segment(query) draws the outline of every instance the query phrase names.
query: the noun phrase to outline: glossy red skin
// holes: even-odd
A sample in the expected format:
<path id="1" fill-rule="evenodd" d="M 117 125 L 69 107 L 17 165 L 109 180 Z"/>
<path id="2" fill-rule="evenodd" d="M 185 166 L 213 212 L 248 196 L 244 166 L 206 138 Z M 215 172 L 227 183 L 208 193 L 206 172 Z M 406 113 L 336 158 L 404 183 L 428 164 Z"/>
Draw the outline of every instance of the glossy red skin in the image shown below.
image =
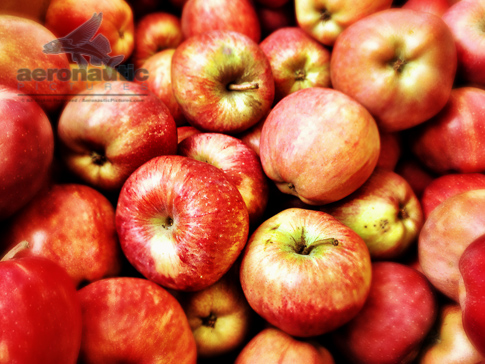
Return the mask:
<path id="1" fill-rule="evenodd" d="M 418 353 L 421 344 L 432 327 L 437 316 L 437 302 L 432 288 L 425 276 L 414 269 L 396 262 L 379 262 L 372 265 L 372 282 L 369 296 L 363 308 L 355 318 L 335 334 L 335 339 L 343 353 L 350 359 L 352 363 L 372 364 L 411 363 Z"/>
<path id="2" fill-rule="evenodd" d="M 236 31 L 247 36 L 257 43 L 260 41 L 261 34 L 260 23 L 253 5 L 249 0 L 233 0 L 229 1 L 223 0 L 190 0 L 185 3 L 182 10 L 181 21 L 182 32 L 185 39 L 195 35 L 198 35 L 211 30 L 229 30 Z"/>
<path id="3" fill-rule="evenodd" d="M 485 142 L 485 129 L 482 124 L 485 116 L 485 90 L 473 87 L 461 87 L 453 90 L 449 100 L 446 105 L 435 117 L 418 127 L 413 135 L 411 149 L 424 165 L 439 174 L 445 174 L 453 172 L 466 173 L 485 172 L 485 148 L 482 147 Z"/>
<path id="4" fill-rule="evenodd" d="M 246 243 L 249 231 L 249 216 L 244 201 L 236 187 L 227 179 L 222 171 L 212 165 L 182 156 L 161 156 L 153 159 L 143 165 L 129 177 L 120 193 L 116 213 L 116 225 L 122 248 L 127 258 L 136 269 L 147 278 L 163 286 L 177 290 L 191 291 L 203 289 L 214 283 L 224 275 L 236 260 Z M 167 222 L 170 217 L 172 223 Z"/>
<path id="5" fill-rule="evenodd" d="M 259 157 L 260 155 L 260 138 L 263 125 L 266 118 L 264 118 L 255 125 L 237 136 L 252 149 Z"/>
<path id="6" fill-rule="evenodd" d="M 125 63 L 133 51 L 134 45 L 134 23 L 132 10 L 127 2 L 123 0 L 102 1 L 94 0 L 86 0 L 82 2 L 75 0 L 51 0 L 50 4 L 47 10 L 45 26 L 58 37 L 62 37 L 68 34 L 93 16 L 93 13 L 103 13 L 103 19 L 97 34 L 102 34 L 108 39 L 112 52 L 108 55 L 112 56 L 123 55 Z"/>
<path id="7" fill-rule="evenodd" d="M 457 302 L 459 301 L 459 283 L 461 276 L 459 270 L 459 260 L 466 248 L 476 239 L 485 233 L 485 189 L 464 192 L 448 198 L 434 209 L 429 215 L 420 233 L 418 244 L 418 251 L 420 264 L 424 273 L 435 287 L 447 296 Z"/>
<path id="8" fill-rule="evenodd" d="M 458 75 L 467 83 L 475 84 L 485 86 L 485 53 L 483 45 L 485 41 L 485 37 L 483 33 L 483 19 L 485 16 L 485 6 L 482 1 L 467 0 L 465 1 L 460 1 L 450 7 L 442 17 L 451 30 L 455 40 L 457 50 L 458 64 Z"/>
<path id="9" fill-rule="evenodd" d="M 0 138 L 0 154 L 4 156 L 0 161 L 0 221 L 12 215 L 25 205 L 38 193 L 49 177 L 54 151 L 54 134 L 49 119 L 41 108 L 32 98 L 18 95 L 18 91 L 0 85 L 0 128 L 2 132 Z"/>
<path id="10" fill-rule="evenodd" d="M 178 143 L 179 143 L 189 136 L 201 133 L 203 132 L 199 130 L 194 127 L 186 125 L 178 127 L 177 126 L 177 131 Z"/>
<path id="11" fill-rule="evenodd" d="M 377 167 L 378 167 L 390 170 L 394 170 L 402 154 L 402 144 L 401 137 L 399 133 L 392 133 L 380 132 L 380 136 L 381 148 L 379 158 L 377 162 Z"/>
<path id="12" fill-rule="evenodd" d="M 81 305 L 83 317 L 83 332 L 80 356 L 81 362 L 95 364 L 135 363 L 139 364 L 172 363 L 196 363 L 197 352 L 194 338 L 183 310 L 177 300 L 163 288 L 152 282 L 139 278 L 117 277 L 97 281 L 79 290 L 78 295 Z"/>
<path id="13" fill-rule="evenodd" d="M 485 315 L 483 311 L 483 305 L 485 301 L 485 235 L 482 235 L 468 246 L 461 257 L 459 263 L 459 267 L 463 281 L 464 291 L 460 296 L 460 303 L 463 313 L 462 319 L 463 321 L 463 326 L 468 337 L 473 344 L 480 353 L 485 356 Z"/>
<path id="14" fill-rule="evenodd" d="M 421 197 L 421 203 L 426 219 L 434 208 L 435 208 L 442 202 L 448 198 L 463 192 L 478 189 L 485 189 L 485 175 L 480 173 L 475 173 L 463 174 L 460 173 L 456 174 L 448 174 L 436 178 L 425 188 Z"/>
<path id="15" fill-rule="evenodd" d="M 56 264 L 46 259 L 37 257 L 28 257 L 0 262 L 0 331 L 0 358 L 2 362 L 14 364 L 29 363 L 55 363 L 76 364 L 81 342 L 81 332 L 82 328 L 81 309 L 75 288 L 70 278 L 65 271 Z"/>
<path id="16" fill-rule="evenodd" d="M 43 26 L 35 21 L 24 18 L 4 15 L 0 15 L 0 39 L 2 39 L 2 51 L 0 57 L 0 84 L 14 89 L 26 94 L 33 94 L 33 97 L 46 112 L 51 112 L 59 109 L 62 105 L 62 97 L 53 97 L 58 94 L 64 94 L 69 92 L 69 86 L 68 82 L 59 81 L 55 75 L 52 81 L 17 81 L 18 69 L 28 69 L 32 71 L 35 69 L 69 69 L 69 64 L 67 56 L 63 54 L 54 55 L 42 53 L 43 45 L 56 39 L 56 36 Z M 47 95 L 45 96 L 35 96 L 37 95 Z"/>
<path id="17" fill-rule="evenodd" d="M 441 17 L 450 7 L 450 3 L 446 0 L 407 0 L 401 8 L 428 12 Z"/>
<path id="18" fill-rule="evenodd" d="M 19 256 L 41 256 L 54 261 L 66 270 L 77 287 L 82 283 L 91 282 L 109 276 L 113 276 L 119 273 L 121 261 L 120 250 L 115 228 L 115 211 L 109 200 L 99 192 L 88 186 L 75 184 L 60 184 L 53 186 L 39 194 L 23 209 L 12 220 L 7 230 L 2 251 L 4 253 L 23 240 L 27 240 L 32 248 L 18 253 Z"/>
<path id="19" fill-rule="evenodd" d="M 105 191 L 119 191 L 125 181 L 134 170 L 150 159 L 162 155 L 172 155 L 177 153 L 177 138 L 176 125 L 167 106 L 158 98 L 144 87 L 136 83 L 121 81 L 111 81 L 109 88 L 103 84 L 96 85 L 84 93 L 92 95 L 102 94 L 96 99 L 108 99 L 133 100 L 129 102 L 87 102 L 83 100 L 92 100 L 93 96 L 75 97 L 77 101 L 68 103 L 60 117 L 57 131 L 60 143 L 61 156 L 68 168 L 85 182 L 98 189 Z M 101 167 L 92 158 L 92 152 L 102 153 L 108 160 Z M 145 96 L 116 97 L 116 94 L 136 94 Z"/>
<path id="20" fill-rule="evenodd" d="M 316 364 L 333 364 L 335 363 L 331 354 L 327 349 L 316 342 L 301 341 L 275 328 L 266 328 L 257 334 L 240 352 L 236 359 L 235 364 L 257 364 L 268 363 L 291 364 L 297 363 Z"/>

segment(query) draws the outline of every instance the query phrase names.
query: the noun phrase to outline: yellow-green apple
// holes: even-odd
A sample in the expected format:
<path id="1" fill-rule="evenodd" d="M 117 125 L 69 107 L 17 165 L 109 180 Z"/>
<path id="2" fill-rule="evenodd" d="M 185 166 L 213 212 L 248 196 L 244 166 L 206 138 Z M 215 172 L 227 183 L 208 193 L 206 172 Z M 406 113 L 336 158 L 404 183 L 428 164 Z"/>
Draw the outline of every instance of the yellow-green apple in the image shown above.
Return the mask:
<path id="1" fill-rule="evenodd" d="M 291 93 L 304 88 L 315 87 L 330 87 L 330 51 L 318 42 L 305 33 L 301 28 L 295 27 L 287 27 L 276 30 L 272 33 L 261 42 L 260 47 L 266 55 L 270 63 L 275 83 L 275 103 Z"/>
<path id="2" fill-rule="evenodd" d="M 2 50 L 0 57 L 0 84 L 13 88 L 24 94 L 32 96 L 46 112 L 52 112 L 59 109 L 63 105 L 62 98 L 55 96 L 68 93 L 69 87 L 68 81 L 59 80 L 57 69 L 69 69 L 68 57 L 64 54 L 43 54 L 43 45 L 55 40 L 56 36 L 41 24 L 29 19 L 5 15 L 0 15 L 0 46 Z"/>
<path id="3" fill-rule="evenodd" d="M 251 307 L 266 321 L 293 336 L 310 337 L 324 334 L 336 329 L 351 320 L 363 306 L 369 292 L 371 281 L 371 265 L 369 252 L 363 240 L 353 231 L 325 212 L 295 208 L 291 208 L 274 215 L 260 225 L 252 234 L 243 253 L 240 270 L 240 279 L 244 293 Z"/>
<path id="4" fill-rule="evenodd" d="M 81 342 L 81 334 L 82 326 L 80 305 L 74 285 L 66 271 L 50 260 L 39 257 L 26 257 L 0 261 L 0 328 L 0 363 L 55 363 L 76 364 Z"/>
<path id="5" fill-rule="evenodd" d="M 108 39 L 111 50 L 110 56 L 114 56 L 123 55 L 125 60 L 131 55 L 134 47 L 134 26 L 133 13 L 129 4 L 124 0 L 113 0 L 109 1 L 87 0 L 80 2 L 76 0 L 51 0 L 50 4 L 47 10 L 45 26 L 58 37 L 64 37 L 73 31 L 87 21 L 92 18 L 94 13 L 102 13 L 102 22 L 96 34 L 101 34 Z"/>
<path id="6" fill-rule="evenodd" d="M 134 50 L 132 57 L 135 68 L 142 68 L 143 63 L 150 57 L 162 50 L 176 48 L 183 40 L 182 30 L 179 17 L 169 13 L 163 12 L 154 12 L 146 15 L 137 22 L 135 26 Z"/>
<path id="7" fill-rule="evenodd" d="M 181 126 L 187 124 L 180 105 L 175 98 L 172 88 L 171 71 L 171 67 L 172 59 L 175 49 L 172 48 L 163 50 L 151 56 L 139 67 L 147 72 L 146 77 L 148 78 L 142 77 L 135 81 L 152 91 L 168 108 L 177 126 Z"/>
<path id="8" fill-rule="evenodd" d="M 460 193 L 447 199 L 437 206 L 429 215 L 424 224 L 419 236 L 418 247 L 419 260 L 422 270 L 434 286 L 445 295 L 457 302 L 459 301 L 459 283 L 461 275 L 459 269 L 459 260 L 466 248 L 476 239 L 485 233 L 485 189 L 480 189 Z"/>
<path id="9" fill-rule="evenodd" d="M 236 359 L 235 364 L 258 364 L 269 363 L 292 364 L 334 364 L 335 362 L 330 352 L 315 340 L 303 340 L 295 338 L 276 328 L 269 327 L 264 329 L 257 334 L 252 339 L 240 352 Z"/>
<path id="10" fill-rule="evenodd" d="M 479 189 L 485 189 L 485 175 L 480 173 L 453 173 L 451 174 L 443 175 L 436 178 L 425 188 L 421 197 L 421 203 L 424 215 L 426 219 L 434 208 L 435 208 L 446 199 L 462 192 Z"/>
<path id="11" fill-rule="evenodd" d="M 411 186 L 414 192 L 419 199 L 422 195 L 425 189 L 437 176 L 436 174 L 431 171 L 425 166 L 415 157 L 409 154 L 405 154 L 399 159 L 397 164 L 395 168 L 395 172 L 404 177 Z M 408 147 L 404 150 L 408 151 Z"/>
<path id="12" fill-rule="evenodd" d="M 236 136 L 239 138 L 251 148 L 259 157 L 260 155 L 260 138 L 263 125 L 266 118 L 264 117 L 256 124 L 242 133 Z"/>
<path id="13" fill-rule="evenodd" d="M 462 311 L 459 304 L 447 303 L 440 306 L 440 315 L 437 324 L 437 333 L 432 335 L 433 339 L 431 343 L 425 347 L 419 357 L 419 364 L 475 364 L 482 363 L 485 357 L 480 354 L 470 341 L 463 328 L 462 315 Z"/>
<path id="14" fill-rule="evenodd" d="M 469 339 L 478 351 L 485 356 L 485 315 L 483 311 L 483 307 L 485 302 L 485 235 L 483 235 L 471 243 L 465 250 L 459 260 L 459 269 L 461 274 L 459 302 L 463 312 L 462 318 L 463 322 L 463 327 Z"/>
<path id="15" fill-rule="evenodd" d="M 229 1 L 223 0 L 188 0 L 183 7 L 181 17 L 181 22 L 182 32 L 185 38 L 187 38 L 210 31 L 217 30 L 226 30 L 235 31 L 245 35 L 257 43 L 260 41 L 261 35 L 260 23 L 253 5 L 250 0 L 233 0 Z"/>
<path id="16" fill-rule="evenodd" d="M 429 13 L 407 9 L 395 8 L 382 11 L 368 16 L 351 25 L 339 36 L 332 51 L 331 68 L 331 78 L 332 86 L 352 97 L 365 106 L 376 119 L 377 123 L 383 131 L 397 131 L 407 129 L 424 122 L 438 113 L 445 105 L 450 95 L 456 72 L 456 50 L 454 40 L 450 30 L 441 18 Z"/>
<path id="17" fill-rule="evenodd" d="M 296 26 L 295 14 L 293 1 L 289 1 L 281 7 L 273 8 L 259 4 L 256 4 L 255 8 L 256 10 L 261 28 L 262 39 L 269 35 L 278 29 L 286 27 L 291 27 Z"/>
<path id="18" fill-rule="evenodd" d="M 178 144 L 185 139 L 190 136 L 197 134 L 202 133 L 201 131 L 196 128 L 192 126 L 186 125 L 182 126 L 177 127 L 177 132 Z"/>
<path id="19" fill-rule="evenodd" d="M 365 364 L 380 364 L 411 363 L 418 355 L 421 345 L 434 324 L 438 309 L 437 301 L 432 287 L 424 275 L 412 268 L 396 262 L 377 262 L 372 264 L 372 282 L 369 295 L 362 309 L 352 321 L 334 333 L 334 340 L 342 352 L 352 363 Z"/>
<path id="20" fill-rule="evenodd" d="M 46 11 L 49 4 L 50 0 L 5 0 L 0 3 L 0 14 L 11 15 L 30 19 L 36 21 L 41 24 L 43 24 L 45 20 Z"/>
<path id="21" fill-rule="evenodd" d="M 384 132 L 380 132 L 380 142 L 381 148 L 378 161 L 376 167 L 384 168 L 390 170 L 394 170 L 398 162 L 403 154 L 403 145 L 401 136 L 399 132 L 392 133 Z"/>
<path id="22" fill-rule="evenodd" d="M 130 262 L 143 276 L 165 287 L 177 290 L 190 291 L 200 290 L 213 284 L 223 276 L 237 259 L 245 245 L 249 234 L 249 218 L 247 208 L 241 195 L 235 186 L 229 181 L 221 170 L 207 163 L 181 156 L 160 156 L 152 159 L 137 169 L 126 181 L 119 196 L 116 212 L 116 221 L 117 229 L 123 251 Z"/>
<path id="23" fill-rule="evenodd" d="M 339 200 L 347 196 L 361 186 L 371 174 L 375 167 L 380 153 L 380 144 L 379 133 L 375 120 L 363 106 L 341 92 L 331 89 L 313 87 L 300 90 L 289 95 L 280 101 L 270 112 L 264 123 L 260 140 L 260 156 L 263 168 L 267 176 L 276 183 L 280 191 L 298 196 L 303 202 L 313 205 L 322 205 Z"/>
<path id="24" fill-rule="evenodd" d="M 392 0 L 365 0 L 357 2 L 345 0 L 295 0 L 295 7 L 296 19 L 299 26 L 306 32 L 321 43 L 329 46 L 333 45 L 340 34 L 348 27 L 359 20 L 377 12 L 390 8 L 392 4 Z"/>
<path id="25" fill-rule="evenodd" d="M 232 136 L 218 133 L 201 133 L 189 137 L 183 140 L 178 146 L 178 154 L 211 164 L 223 171 L 226 177 L 239 191 L 246 205 L 248 212 L 251 226 L 255 228 L 259 224 L 267 205 L 269 195 L 268 188 L 268 182 L 261 165 L 260 159 L 254 151 L 242 141 Z"/>
<path id="26" fill-rule="evenodd" d="M 402 258 L 410 246 L 416 241 L 424 221 L 422 209 L 419 201 L 408 182 L 395 172 L 380 168 L 376 168 L 373 173 L 363 185 L 352 194 L 339 201 L 321 207 L 321 210 L 330 214 L 338 220 L 356 232 L 365 242 L 373 259 L 395 259 Z"/>
<path id="27" fill-rule="evenodd" d="M 69 102 L 63 110 L 59 119 L 57 130 L 60 148 L 60 155 L 68 169 L 86 183 L 102 191 L 119 191 L 127 178 L 137 168 L 150 159 L 162 155 L 172 155 L 177 153 L 177 136 L 176 125 L 166 105 L 152 93 L 141 85 L 133 82 L 114 81 L 108 83 L 95 85 L 81 96 L 75 97 L 76 102 Z"/>
<path id="28" fill-rule="evenodd" d="M 225 30 L 216 30 L 191 37 L 183 42 L 176 50 L 172 58 L 171 76 L 173 92 L 177 101 L 181 106 L 184 114 L 190 124 L 202 130 L 207 131 L 226 133 L 236 133 L 244 131 L 258 122 L 271 108 L 274 98 L 274 82 L 270 64 L 261 48 L 256 43 L 246 36 L 238 32 Z"/>
<path id="29" fill-rule="evenodd" d="M 485 86 L 485 53 L 483 45 L 485 41 L 483 29 L 483 20 L 485 16 L 485 4 L 480 0 L 468 0 L 464 1 L 460 1 L 450 7 L 442 16 L 443 19 L 451 30 L 455 40 L 457 50 L 458 64 L 458 75 L 465 83 Z"/>
<path id="30" fill-rule="evenodd" d="M 434 117 L 413 130 L 411 145 L 411 149 L 423 164 L 433 171 L 439 174 L 446 174 L 452 172 L 466 173 L 485 172 L 485 148 L 481 147 L 485 141 L 485 128 L 483 128 L 483 120 L 485 113 L 485 90 L 474 87 L 460 87 L 453 90 L 445 108 Z"/>
<path id="31" fill-rule="evenodd" d="M 448 9 L 450 6 L 449 0 L 407 0 L 401 8 L 428 12 L 441 17 Z"/>
<path id="32" fill-rule="evenodd" d="M 51 124 L 46 114 L 32 98 L 21 94 L 15 89 L 0 85 L 0 127 L 2 131 L 0 138 L 0 154 L 4 157 L 0 158 L 0 221 L 12 215 L 28 203 L 41 189 L 49 178 L 54 154 L 54 136 Z"/>
<path id="33" fill-rule="evenodd" d="M 81 362 L 94 364 L 137 363 L 180 363 L 195 364 L 197 356 L 195 341 L 186 317 L 182 308 L 175 298 L 166 290 L 158 285 L 143 278 L 125 277 L 114 277 L 92 283 L 77 291 L 82 310 L 83 328 L 81 348 L 79 357 Z"/>
<path id="34" fill-rule="evenodd" d="M 65 269 L 77 286 L 100 279 L 104 277 L 117 275 L 121 267 L 121 254 L 115 227 L 115 212 L 114 208 L 107 198 L 93 188 L 84 185 L 70 184 L 57 184 L 41 192 L 11 220 L 2 243 L 3 254 L 22 241 L 27 241 L 31 248 L 19 252 L 18 256 L 41 256 L 54 261 Z"/>

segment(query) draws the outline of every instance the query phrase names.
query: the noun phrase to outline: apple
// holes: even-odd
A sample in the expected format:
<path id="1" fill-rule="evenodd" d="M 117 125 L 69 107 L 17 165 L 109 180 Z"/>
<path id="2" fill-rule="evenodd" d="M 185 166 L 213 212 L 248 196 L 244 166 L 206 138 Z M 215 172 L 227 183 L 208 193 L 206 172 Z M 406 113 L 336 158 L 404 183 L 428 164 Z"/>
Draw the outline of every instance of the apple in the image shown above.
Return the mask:
<path id="1" fill-rule="evenodd" d="M 396 132 L 394 133 L 380 132 L 380 142 L 381 148 L 378 161 L 376 167 L 384 168 L 390 170 L 395 170 L 396 167 L 403 153 L 404 146 L 402 140 L 400 133 Z"/>
<path id="2" fill-rule="evenodd" d="M 357 2 L 342 0 L 332 1 L 334 0 L 295 0 L 295 9 L 298 26 L 322 44 L 329 46 L 333 46 L 339 35 L 348 27 L 359 20 L 377 12 L 390 8 L 392 4 L 392 0 L 365 0 Z"/>
<path id="3" fill-rule="evenodd" d="M 448 0 L 407 0 L 401 8 L 428 12 L 441 17 L 449 8 L 450 4 Z"/>
<path id="4" fill-rule="evenodd" d="M 339 201 L 321 207 L 321 210 L 328 213 L 357 233 L 365 242 L 373 259 L 394 259 L 401 258 L 411 245 L 416 241 L 424 221 L 422 209 L 419 201 L 408 182 L 397 173 L 384 169 L 377 168 L 365 183 L 352 194 Z"/>
<path id="5" fill-rule="evenodd" d="M 282 192 L 298 196 L 303 202 L 313 205 L 322 205 L 339 200 L 347 196 L 361 186 L 371 174 L 375 167 L 379 156 L 380 148 L 379 132 L 375 120 L 363 106 L 341 92 L 331 89 L 313 87 L 300 90 L 289 95 L 280 101 L 271 111 L 265 121 L 261 132 L 260 147 L 260 155 L 263 168 L 267 176 L 274 181 Z"/>
<path id="6" fill-rule="evenodd" d="M 485 233 L 485 189 L 480 189 L 460 193 L 445 200 L 430 213 L 424 224 L 419 236 L 418 247 L 419 261 L 423 271 L 427 277 L 436 288 L 448 297 L 457 302 L 459 301 L 459 283 L 460 279 L 459 260 L 466 248 L 476 239 Z"/>
<path id="7" fill-rule="evenodd" d="M 257 0 L 255 1 L 257 6 L 260 5 L 265 6 L 271 8 L 279 8 L 289 3 L 289 0 Z"/>
<path id="8" fill-rule="evenodd" d="M 31 95 L 47 113 L 55 112 L 63 105 L 62 98 L 55 96 L 68 93 L 69 83 L 59 79 L 57 69 L 69 69 L 68 57 L 64 54 L 43 54 L 43 45 L 56 39 L 55 35 L 42 25 L 32 20 L 14 16 L 0 15 L 0 35 L 2 50 L 0 57 L 0 84 L 17 90 L 19 94 Z"/>
<path id="9" fill-rule="evenodd" d="M 458 76 L 466 83 L 470 83 L 478 85 L 485 86 L 485 72 L 484 68 L 485 62 L 485 52 L 483 48 L 484 35 L 483 34 L 483 19 L 485 15 L 485 5 L 482 1 L 476 0 L 468 0 L 464 1 L 460 1 L 453 5 L 444 13 L 442 17 L 450 29 L 454 37 L 457 51 L 458 63 Z"/>
<path id="10" fill-rule="evenodd" d="M 433 289 L 424 275 L 414 269 L 402 264 L 394 262 L 377 262 L 372 264 L 372 282 L 369 295 L 364 306 L 357 316 L 346 325 L 334 333 L 334 339 L 341 351 L 352 363 L 387 364 L 400 363 L 404 364 L 412 362 L 418 354 L 422 343 L 435 322 L 438 308 L 437 303 Z"/>
<path id="11" fill-rule="evenodd" d="M 258 364 L 269 363 L 292 364 L 296 363 L 319 364 L 334 364 L 335 362 L 330 352 L 324 347 L 314 340 L 312 341 L 297 339 L 276 328 L 266 328 L 253 337 L 251 341 L 242 349 L 236 359 L 235 364 Z"/>
<path id="12" fill-rule="evenodd" d="M 155 156 L 177 154 L 177 136 L 176 125 L 166 105 L 158 98 L 141 85 L 132 82 L 114 81 L 104 84 L 99 84 L 76 98 L 76 102 L 70 102 L 63 110 L 59 120 L 57 133 L 59 137 L 61 156 L 68 169 L 86 183 L 102 191 L 119 191 L 125 181 L 134 170 Z"/>
<path id="13" fill-rule="evenodd" d="M 397 164 L 395 168 L 395 172 L 402 176 L 409 183 L 417 197 L 421 198 L 424 191 L 428 185 L 432 183 L 434 179 L 438 177 L 435 173 L 431 171 L 413 155 L 405 154 L 399 159 Z M 409 150 L 406 148 L 406 152 Z"/>
<path id="14" fill-rule="evenodd" d="M 270 64 L 261 48 L 256 43 L 246 36 L 238 32 L 223 30 L 216 30 L 191 37 L 183 42 L 176 50 L 172 58 L 171 78 L 173 91 L 175 98 L 180 105 L 186 118 L 191 125 L 204 131 L 227 133 L 239 133 L 256 124 L 272 107 L 274 96 L 274 82 Z"/>
<path id="15" fill-rule="evenodd" d="M 304 88 L 315 87 L 330 87 L 330 51 L 308 35 L 301 29 L 297 27 L 286 27 L 277 30 L 272 33 L 260 43 L 260 47 L 266 55 L 270 63 L 275 83 L 275 102 L 280 100 L 291 93 Z"/>
<path id="16" fill-rule="evenodd" d="M 227 179 L 222 171 L 207 163 L 181 156 L 161 156 L 152 159 L 141 166 L 127 179 L 120 193 L 116 210 L 116 225 L 122 249 L 129 262 L 145 277 L 165 287 L 176 290 L 189 291 L 201 290 L 215 283 L 225 274 L 236 260 L 246 243 L 249 232 L 249 215 L 243 199 L 236 187 Z"/>
<path id="17" fill-rule="evenodd" d="M 183 125 L 185 126 L 181 126 L 177 127 L 177 130 L 178 144 L 188 137 L 192 135 L 203 133 L 201 131 L 194 127 L 189 125 Z"/>
<path id="18" fill-rule="evenodd" d="M 260 154 L 260 140 L 262 128 L 266 117 L 263 117 L 258 123 L 253 126 L 237 136 L 239 138 L 255 152 L 259 158 Z"/>
<path id="19" fill-rule="evenodd" d="M 445 105 L 450 95 L 456 72 L 456 49 L 451 31 L 441 18 L 429 13 L 407 9 L 394 8 L 382 11 L 368 16 L 351 25 L 339 36 L 332 51 L 331 68 L 331 81 L 334 88 L 345 93 L 359 102 L 370 111 L 383 131 L 391 132 L 403 130 L 422 123 L 437 114 Z"/>
<path id="20" fill-rule="evenodd" d="M 273 32 L 281 28 L 288 27 L 292 27 L 297 25 L 296 20 L 294 6 L 293 1 L 289 1 L 280 7 L 274 8 L 258 4 L 257 3 L 255 7 L 261 28 L 262 40 Z"/>
<path id="21" fill-rule="evenodd" d="M 18 256 L 42 256 L 55 262 L 65 269 L 77 287 L 102 278 L 119 274 L 121 266 L 121 255 L 115 227 L 115 213 L 114 208 L 106 197 L 91 187 L 75 184 L 57 184 L 41 192 L 26 206 L 11 219 L 0 247 L 3 251 L 2 255 L 20 242 L 25 240 L 29 243 L 30 249 L 19 252 Z"/>
<path id="22" fill-rule="evenodd" d="M 76 364 L 81 341 L 82 320 L 80 304 L 72 281 L 64 269 L 47 259 L 39 257 L 25 257 L 0 261 L 0 328 L 0 360 L 4 363 L 55 363 Z"/>
<path id="23" fill-rule="evenodd" d="M 474 87 L 460 87 L 453 90 L 445 108 L 434 117 L 414 130 L 412 135 L 411 150 L 420 161 L 431 170 L 439 174 L 447 174 L 453 172 L 464 173 L 485 172 L 485 149 L 480 147 L 485 141 L 485 130 L 482 126 L 483 118 L 485 114 L 485 90 Z"/>
<path id="24" fill-rule="evenodd" d="M 182 308 L 175 298 L 163 288 L 154 283 L 142 278 L 124 277 L 115 277 L 98 281 L 90 284 L 78 291 L 78 295 L 82 309 L 83 329 L 80 357 L 81 362 L 96 364 L 133 363 L 152 363 L 156 362 L 175 363 L 196 363 L 197 355 L 195 341 L 186 317 Z"/>
<path id="25" fill-rule="evenodd" d="M 353 231 L 328 214 L 320 211 L 292 208 L 283 211 L 271 217 L 260 225 L 252 234 L 243 252 L 240 270 L 241 285 L 246 298 L 254 311 L 271 324 L 293 336 L 302 337 L 310 337 L 324 334 L 336 329 L 351 320 L 363 306 L 369 292 L 371 281 L 371 265 L 369 252 L 363 240 Z"/>
<path id="26" fill-rule="evenodd" d="M 421 203 L 425 217 L 426 219 L 434 208 L 435 208 L 442 202 L 448 198 L 457 194 L 471 190 L 480 189 L 485 189 L 485 175 L 480 173 L 455 173 L 451 174 L 443 175 L 436 178 L 425 188 L 421 198 Z"/>
<path id="27" fill-rule="evenodd" d="M 46 183 L 50 175 L 54 151 L 54 136 L 51 124 L 46 114 L 36 102 L 31 97 L 21 94 L 17 90 L 0 85 L 0 127 L 3 131 L 0 137 L 0 153 L 3 157 L 0 160 L 0 220 L 9 217 L 26 205 L 41 189 Z"/>
<path id="28" fill-rule="evenodd" d="M 137 22 L 135 26 L 134 50 L 132 57 L 135 68 L 140 68 L 147 59 L 157 53 L 163 50 L 176 48 L 183 40 L 181 25 L 179 17 L 169 13 L 163 12 L 154 12 L 146 15 Z"/>
<path id="29" fill-rule="evenodd" d="M 485 301 L 485 234 L 472 242 L 465 250 L 459 260 L 459 270 L 461 274 L 460 287 L 459 302 L 463 312 L 462 317 L 463 323 L 463 327 L 468 337 L 480 354 L 485 356 L 485 316 L 483 312 L 483 305 Z"/>
<path id="30" fill-rule="evenodd" d="M 202 34 L 209 31 L 218 30 L 224 30 L 235 31 L 245 35 L 258 44 L 261 37 L 261 30 L 259 21 L 253 4 L 248 0 L 233 0 L 229 1 L 223 0 L 187 0 L 183 7 L 181 17 L 181 25 L 184 38 L 188 38 L 193 36 Z"/>
<path id="31" fill-rule="evenodd" d="M 50 0 L 5 0 L 0 3 L 0 14 L 16 16 L 33 20 L 41 24 L 45 23 L 44 22 L 46 13 Z"/>

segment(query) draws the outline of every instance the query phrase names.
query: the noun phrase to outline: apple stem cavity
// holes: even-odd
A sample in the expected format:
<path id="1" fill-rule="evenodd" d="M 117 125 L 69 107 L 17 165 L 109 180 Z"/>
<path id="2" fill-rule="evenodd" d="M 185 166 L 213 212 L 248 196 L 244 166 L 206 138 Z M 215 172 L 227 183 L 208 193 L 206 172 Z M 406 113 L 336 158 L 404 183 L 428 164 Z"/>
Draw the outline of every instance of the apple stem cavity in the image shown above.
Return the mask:
<path id="1" fill-rule="evenodd" d="M 96 165 L 101 166 L 105 164 L 107 160 L 106 156 L 101 153 L 99 153 L 95 151 L 94 150 L 91 154 L 91 158 L 93 163 Z"/>
<path id="2" fill-rule="evenodd" d="M 259 89 L 259 84 L 256 82 L 244 82 L 246 83 L 239 84 L 231 83 L 227 86 L 228 90 L 233 91 L 246 91 L 250 90 Z"/>
<path id="3" fill-rule="evenodd" d="M 217 316 L 213 313 L 211 311 L 210 315 L 204 318 L 202 318 L 202 322 L 203 326 L 214 328 L 217 320 Z"/>
<path id="4" fill-rule="evenodd" d="M 321 21 L 325 22 L 329 20 L 330 20 L 331 16 L 331 14 L 327 9 L 323 9 L 321 12 L 320 19 Z"/>
<path id="5" fill-rule="evenodd" d="M 391 61 L 391 64 L 395 72 L 401 73 L 405 66 L 407 62 L 404 60 L 400 58 L 396 58 Z"/>
<path id="6" fill-rule="evenodd" d="M 405 208 L 401 208 L 398 213 L 398 218 L 401 220 L 405 220 L 403 219 L 409 218 L 409 215 L 406 209 Z"/>
<path id="7" fill-rule="evenodd" d="M 168 230 L 172 225 L 173 227 L 173 222 L 174 222 L 172 218 L 171 217 L 167 217 L 164 223 L 162 223 L 162 227 Z"/>
<path id="8" fill-rule="evenodd" d="M 310 245 L 306 245 L 304 241 L 299 243 L 294 251 L 298 254 L 303 255 L 309 255 L 313 249 L 319 246 L 326 245 L 338 246 L 339 245 L 339 241 L 337 239 L 333 238 L 327 238 L 325 239 L 321 239 L 316 241 L 312 244 Z"/>
<path id="9" fill-rule="evenodd" d="M 16 245 L 10 250 L 5 254 L 5 255 L 0 261 L 7 261 L 12 259 L 20 252 L 24 250 L 29 248 L 29 244 L 28 241 L 24 241 L 26 240 L 22 241 Z"/>
<path id="10" fill-rule="evenodd" d="M 306 78 L 306 74 L 304 70 L 302 69 L 300 69 L 295 72 L 295 80 L 298 81 L 304 81 Z"/>

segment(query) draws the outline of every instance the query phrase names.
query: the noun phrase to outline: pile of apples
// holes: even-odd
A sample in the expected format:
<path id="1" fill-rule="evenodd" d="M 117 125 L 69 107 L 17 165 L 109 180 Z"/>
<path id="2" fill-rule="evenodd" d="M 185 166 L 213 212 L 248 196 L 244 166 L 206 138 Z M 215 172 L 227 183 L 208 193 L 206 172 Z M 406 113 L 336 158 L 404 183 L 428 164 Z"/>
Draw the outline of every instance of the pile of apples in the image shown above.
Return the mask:
<path id="1" fill-rule="evenodd" d="M 18 364 L 121 363 L 258 363 L 475 364 L 485 361 L 485 0 L 109 0 L 3 0 L 0 9 L 0 363 Z M 83 68 L 80 55 L 90 64 Z"/>

